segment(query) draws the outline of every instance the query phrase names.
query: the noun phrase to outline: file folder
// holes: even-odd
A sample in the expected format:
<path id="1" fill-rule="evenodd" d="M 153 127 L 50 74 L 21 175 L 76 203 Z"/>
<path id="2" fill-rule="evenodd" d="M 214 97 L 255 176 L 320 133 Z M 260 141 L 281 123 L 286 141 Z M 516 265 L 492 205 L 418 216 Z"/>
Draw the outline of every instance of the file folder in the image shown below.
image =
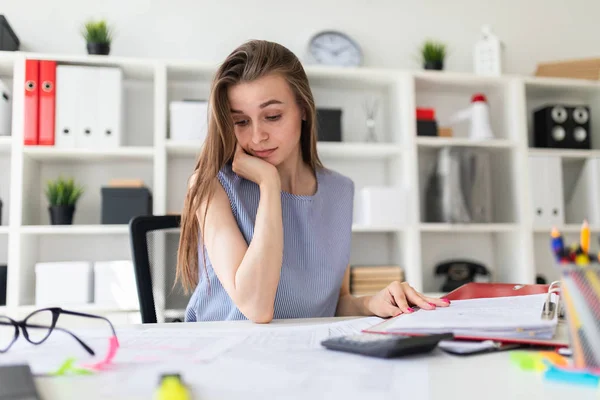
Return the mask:
<path id="1" fill-rule="evenodd" d="M 25 76 L 24 89 L 25 93 L 24 100 L 24 145 L 38 145 L 39 114 L 39 60 L 26 59 L 25 64 Z"/>
<path id="2" fill-rule="evenodd" d="M 77 93 L 79 82 L 78 74 L 79 70 L 77 67 L 68 65 L 58 65 L 56 68 L 56 92 L 55 99 L 56 103 L 55 132 L 55 147 L 60 148 L 75 148 L 75 130 L 77 129 L 78 101 Z"/>
<path id="3" fill-rule="evenodd" d="M 504 297 L 532 295 L 547 295 L 550 285 L 529 285 L 494 283 L 478 283 L 475 282 L 466 284 L 444 296 L 451 301 L 474 299 L 490 299 Z M 499 343 L 507 344 L 511 343 L 556 348 L 569 347 L 569 339 L 566 324 L 562 321 L 558 321 L 553 338 L 528 337 L 524 336 L 512 337 L 492 334 L 484 335 L 455 334 L 455 340 L 492 340 Z M 395 318 L 402 318 L 403 314 L 382 322 L 372 327 L 362 330 L 366 333 L 390 334 L 415 335 L 418 333 L 394 332 L 389 329 Z M 535 310 L 536 316 L 538 311 L 541 319 L 544 304 L 540 304 L 539 310 Z M 419 310 L 416 312 L 434 312 L 436 311 Z"/>
<path id="4" fill-rule="evenodd" d="M 41 60 L 39 66 L 40 80 L 39 99 L 39 133 L 38 144 L 52 146 L 55 144 L 55 101 L 56 61 L 46 60 Z"/>
<path id="5" fill-rule="evenodd" d="M 100 67 L 95 69 L 93 79 L 97 87 L 97 93 L 95 96 L 97 103 L 95 122 L 92 141 L 95 148 L 119 148 L 122 144 L 123 87 L 123 73 L 120 68 L 112 67 Z"/>

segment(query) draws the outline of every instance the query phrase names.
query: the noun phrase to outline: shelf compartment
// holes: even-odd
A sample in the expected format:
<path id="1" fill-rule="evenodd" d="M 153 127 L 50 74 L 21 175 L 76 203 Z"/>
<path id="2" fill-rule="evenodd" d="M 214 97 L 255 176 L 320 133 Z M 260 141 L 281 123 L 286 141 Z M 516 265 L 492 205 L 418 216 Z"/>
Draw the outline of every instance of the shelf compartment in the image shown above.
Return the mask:
<path id="1" fill-rule="evenodd" d="M 452 139 L 469 139 L 470 121 L 466 120 L 451 124 L 452 117 L 458 112 L 470 107 L 472 96 L 476 93 L 481 93 L 485 95 L 489 106 L 491 127 L 495 140 L 519 140 L 518 132 L 515 128 L 516 116 L 513 111 L 514 104 L 510 82 L 506 77 L 497 77 L 477 76 L 472 74 L 452 73 L 440 73 L 433 71 L 417 71 L 415 75 L 415 107 L 433 108 L 438 127 L 451 127 L 453 132 Z"/>
<path id="2" fill-rule="evenodd" d="M 600 127 L 594 123 L 600 113 L 600 83 L 574 79 L 546 78 L 525 78 L 525 88 L 526 102 L 525 109 L 527 121 L 528 142 L 531 149 L 535 148 L 533 116 L 533 112 L 538 108 L 549 105 L 560 104 L 568 106 L 587 105 L 590 107 L 591 129 L 590 135 L 591 141 L 591 148 L 594 150 L 600 150 Z M 560 152 L 564 152 L 565 156 L 586 154 L 586 150 L 554 149 L 544 149 L 538 151 L 553 150 Z"/>
<path id="3" fill-rule="evenodd" d="M 435 274 L 436 265 L 451 260 L 467 260 L 483 264 L 492 276 L 477 276 L 477 278 L 494 282 L 523 283 L 531 281 L 527 268 L 522 268 L 525 262 L 527 251 L 522 251 L 519 247 L 522 242 L 522 233 L 511 230 L 509 231 L 489 232 L 457 231 L 450 235 L 446 232 L 421 232 L 421 261 L 423 278 L 423 291 L 433 292 L 440 291 L 446 278 Z"/>
<path id="4" fill-rule="evenodd" d="M 73 221 L 73 225 L 96 225 L 101 223 L 101 217 L 102 201 L 101 188 L 107 186 L 111 179 L 140 179 L 152 194 L 154 185 L 154 164 L 145 159 L 139 160 L 119 160 L 118 164 L 111 159 L 94 159 L 83 162 L 70 160 L 35 161 L 25 156 L 23 162 L 23 189 L 22 225 L 50 225 L 48 206 L 48 201 L 45 195 L 46 182 L 62 177 L 66 179 L 73 178 L 76 183 L 84 187 L 84 192 L 77 203 Z"/>
<path id="5" fill-rule="evenodd" d="M 491 219 L 484 223 L 489 224 L 513 224 L 518 222 L 518 211 L 521 200 L 517 193 L 517 183 L 522 177 L 522 172 L 517 166 L 517 152 L 505 148 L 493 150 L 485 148 L 478 148 L 473 151 L 487 154 L 490 163 L 489 182 L 491 190 L 490 197 L 491 213 Z M 430 179 L 433 173 L 441 150 L 427 147 L 418 150 L 418 167 L 421 223 L 446 223 L 442 221 L 435 221 L 430 217 L 427 207 L 427 192 Z"/>

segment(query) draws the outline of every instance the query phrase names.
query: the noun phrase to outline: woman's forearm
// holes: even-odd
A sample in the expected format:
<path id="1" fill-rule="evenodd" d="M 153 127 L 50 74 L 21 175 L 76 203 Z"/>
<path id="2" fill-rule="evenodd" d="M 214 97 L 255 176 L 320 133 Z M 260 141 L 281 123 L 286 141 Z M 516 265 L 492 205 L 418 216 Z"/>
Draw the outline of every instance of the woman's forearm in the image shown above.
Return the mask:
<path id="1" fill-rule="evenodd" d="M 336 316 L 366 316 L 375 315 L 368 310 L 367 304 L 371 296 L 366 296 L 356 297 L 350 294 L 347 294 L 340 297 L 338 303 L 336 311 Z"/>
<path id="2" fill-rule="evenodd" d="M 257 322 L 270 322 L 273 316 L 275 296 L 279 282 L 283 257 L 283 230 L 281 196 L 281 187 L 278 180 L 274 179 L 266 182 L 260 186 L 260 198 L 256 218 L 253 237 L 238 269 L 235 276 L 235 289 L 238 294 L 238 298 L 243 305 L 247 313 L 247 317 Z"/>

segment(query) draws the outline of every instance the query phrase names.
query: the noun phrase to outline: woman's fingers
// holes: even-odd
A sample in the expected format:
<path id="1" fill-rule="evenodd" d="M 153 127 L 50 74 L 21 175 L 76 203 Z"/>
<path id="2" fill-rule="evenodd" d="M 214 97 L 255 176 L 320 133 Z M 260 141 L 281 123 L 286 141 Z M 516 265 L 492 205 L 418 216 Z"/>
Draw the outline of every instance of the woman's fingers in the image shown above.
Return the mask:
<path id="1" fill-rule="evenodd" d="M 409 306 L 402 285 L 396 281 L 389 285 L 388 289 L 393 298 L 394 301 L 399 309 L 404 313 L 409 313 L 414 311 Z"/>
<path id="2" fill-rule="evenodd" d="M 411 303 L 417 306 L 422 309 L 428 310 L 435 309 L 436 306 L 435 303 L 428 301 L 406 282 L 402 284 L 407 298 Z"/>

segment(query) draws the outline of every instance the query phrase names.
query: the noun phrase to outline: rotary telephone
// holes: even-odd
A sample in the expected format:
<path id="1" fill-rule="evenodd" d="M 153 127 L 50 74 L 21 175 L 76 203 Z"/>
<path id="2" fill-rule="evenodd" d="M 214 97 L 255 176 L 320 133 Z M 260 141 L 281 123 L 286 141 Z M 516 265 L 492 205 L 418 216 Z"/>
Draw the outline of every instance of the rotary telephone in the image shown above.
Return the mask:
<path id="1" fill-rule="evenodd" d="M 435 269 L 435 275 L 446 275 L 446 281 L 440 290 L 444 292 L 449 292 L 467 283 L 474 281 L 476 275 L 490 276 L 490 273 L 484 265 L 470 260 L 460 259 L 454 259 L 438 264 Z"/>

